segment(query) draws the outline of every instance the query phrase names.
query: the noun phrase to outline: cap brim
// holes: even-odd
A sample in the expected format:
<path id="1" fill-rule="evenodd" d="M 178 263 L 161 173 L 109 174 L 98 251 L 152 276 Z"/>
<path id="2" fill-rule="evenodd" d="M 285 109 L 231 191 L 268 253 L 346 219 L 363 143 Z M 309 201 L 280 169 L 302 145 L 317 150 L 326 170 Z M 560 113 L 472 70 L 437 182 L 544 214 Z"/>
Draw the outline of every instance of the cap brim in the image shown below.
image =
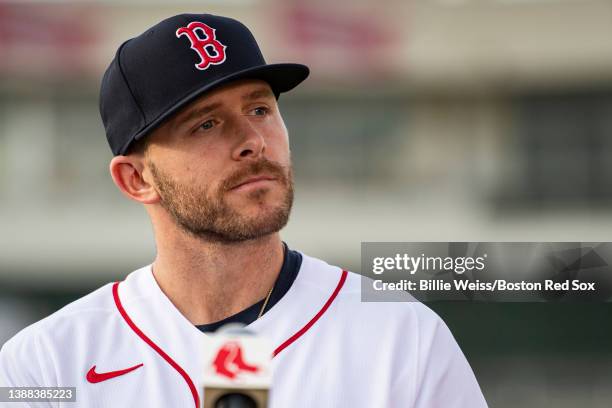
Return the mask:
<path id="1" fill-rule="evenodd" d="M 126 153 L 129 147 L 133 142 L 142 138 L 152 131 L 172 115 L 200 96 L 220 86 L 232 81 L 243 79 L 260 79 L 268 82 L 274 94 L 277 96 L 294 88 L 307 78 L 310 72 L 308 67 L 302 64 L 288 63 L 280 63 L 253 67 L 233 73 L 217 80 L 197 89 L 181 99 L 143 128 L 122 148 L 119 154 L 122 155 Z"/>

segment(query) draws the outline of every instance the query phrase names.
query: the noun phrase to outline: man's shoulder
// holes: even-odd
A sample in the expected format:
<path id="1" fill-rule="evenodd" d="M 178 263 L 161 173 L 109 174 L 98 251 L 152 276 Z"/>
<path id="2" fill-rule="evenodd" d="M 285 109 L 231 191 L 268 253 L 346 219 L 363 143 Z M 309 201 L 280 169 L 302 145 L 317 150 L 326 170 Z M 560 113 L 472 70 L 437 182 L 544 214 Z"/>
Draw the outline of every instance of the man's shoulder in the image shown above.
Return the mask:
<path id="1" fill-rule="evenodd" d="M 13 344 L 26 343 L 38 337 L 52 336 L 55 342 L 68 341 L 79 338 L 79 334 L 85 336 L 95 332 L 95 328 L 109 322 L 109 319 L 118 322 L 123 321 L 118 311 L 115 299 L 114 289 L 118 282 L 110 282 L 68 304 L 52 314 L 30 325 L 18 333 L 4 345 L 2 349 L 9 347 Z M 133 282 L 144 276 L 150 270 L 148 265 L 129 273 L 124 282 Z"/>
<path id="2" fill-rule="evenodd" d="M 28 346 L 33 346 L 41 342 L 41 338 L 48 334 L 52 333 L 59 334 L 63 333 L 67 336 L 70 336 L 78 326 L 86 325 L 98 321 L 104 316 L 110 315 L 115 309 L 112 293 L 112 289 L 113 283 L 109 283 L 103 286 L 63 307 L 52 314 L 24 328 L 2 346 L 2 351 L 7 351 L 14 348 Z"/>
<path id="3" fill-rule="evenodd" d="M 419 331 L 435 329 L 439 324 L 444 324 L 439 316 L 431 309 L 408 293 L 403 291 L 396 293 L 386 301 L 376 300 L 377 296 L 372 296 L 372 288 L 371 279 L 352 272 L 347 272 L 346 289 L 342 294 L 342 300 L 346 305 L 347 312 L 360 319 L 365 319 L 375 325 L 395 326 L 399 329 L 403 327 L 413 327 Z"/>
<path id="4" fill-rule="evenodd" d="M 434 311 L 405 292 L 400 292 L 389 301 L 368 301 L 374 289 L 373 280 L 312 257 L 304 256 L 304 267 L 298 276 L 299 287 L 296 291 L 294 313 L 287 313 L 292 320 L 301 316 L 304 309 L 313 304 L 312 309 L 318 311 L 311 323 L 316 335 L 303 337 L 300 349 L 308 353 L 310 361 L 320 355 L 327 359 L 329 355 L 334 355 L 335 361 L 346 359 L 345 367 L 367 367 L 372 378 L 387 378 L 390 395 L 396 401 L 415 402 L 415 395 L 420 394 L 418 406 L 453 406 L 487 407 L 470 367 L 448 327 Z M 363 376 L 361 371 L 348 369 L 345 377 L 361 383 Z M 355 365 L 355 355 L 359 363 Z"/>
<path id="5" fill-rule="evenodd" d="M 108 327 L 111 320 L 115 325 L 119 322 L 115 316 L 112 289 L 113 284 L 109 283 L 63 307 L 54 313 L 24 328 L 5 343 L 0 350 L 0 384 L 17 384 L 33 386 L 47 384 L 58 384 L 55 375 L 57 361 L 63 361 L 68 364 L 79 356 L 73 350 L 79 350 L 84 345 L 95 341 L 96 328 L 103 326 Z"/>
<path id="6" fill-rule="evenodd" d="M 332 293 L 338 288 L 334 301 L 337 311 L 344 314 L 349 318 L 370 320 L 379 324 L 403 322 L 404 324 L 408 320 L 419 322 L 423 325 L 436 325 L 441 321 L 440 317 L 426 305 L 420 302 L 406 292 L 399 292 L 391 298 L 386 298 L 393 301 L 370 301 L 373 297 L 369 296 L 373 286 L 371 279 L 337 266 L 331 265 L 320 259 L 302 254 L 304 257 L 305 267 L 303 271 L 306 276 L 301 281 L 303 286 L 315 291 L 326 291 Z"/>

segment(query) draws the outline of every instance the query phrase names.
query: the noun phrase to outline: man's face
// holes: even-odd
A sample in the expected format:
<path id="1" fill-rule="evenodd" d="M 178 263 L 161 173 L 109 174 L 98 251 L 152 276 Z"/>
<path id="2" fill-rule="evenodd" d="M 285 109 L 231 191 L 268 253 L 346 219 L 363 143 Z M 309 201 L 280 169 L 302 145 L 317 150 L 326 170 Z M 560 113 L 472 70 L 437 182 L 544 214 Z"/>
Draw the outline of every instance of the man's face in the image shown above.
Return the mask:
<path id="1" fill-rule="evenodd" d="M 226 85 L 205 95 L 175 115 L 150 136 L 149 146 L 145 155 L 146 164 L 161 199 L 160 203 L 183 229 L 201 238 L 224 242 L 237 242 L 261 237 L 278 231 L 287 223 L 293 199 L 293 184 L 287 131 L 279 112 L 276 100 L 268 84 L 258 80 L 244 80 Z"/>

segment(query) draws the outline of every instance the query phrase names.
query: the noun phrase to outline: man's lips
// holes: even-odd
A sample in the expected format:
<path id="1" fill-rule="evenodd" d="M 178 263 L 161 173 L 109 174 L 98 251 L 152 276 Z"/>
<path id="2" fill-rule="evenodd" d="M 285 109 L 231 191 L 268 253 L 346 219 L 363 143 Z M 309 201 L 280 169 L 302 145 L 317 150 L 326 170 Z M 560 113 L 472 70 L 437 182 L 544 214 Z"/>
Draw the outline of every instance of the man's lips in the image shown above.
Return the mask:
<path id="1" fill-rule="evenodd" d="M 243 181 L 231 188 L 231 190 L 236 190 L 240 188 L 250 186 L 254 186 L 262 184 L 262 185 L 269 181 L 275 181 L 276 179 L 275 177 L 264 175 L 260 175 L 258 176 L 254 176 L 247 179 Z"/>

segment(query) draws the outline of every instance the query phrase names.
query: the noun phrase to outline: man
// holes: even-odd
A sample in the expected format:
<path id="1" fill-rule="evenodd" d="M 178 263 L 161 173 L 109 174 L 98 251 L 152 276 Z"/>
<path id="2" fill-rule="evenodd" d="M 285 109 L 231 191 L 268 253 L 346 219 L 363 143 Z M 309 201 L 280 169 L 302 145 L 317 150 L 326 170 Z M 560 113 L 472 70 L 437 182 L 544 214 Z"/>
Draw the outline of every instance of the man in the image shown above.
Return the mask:
<path id="1" fill-rule="evenodd" d="M 211 332 L 227 322 L 239 322 L 274 344 L 271 407 L 486 407 L 486 403 L 470 368 L 444 322 L 420 303 L 360 303 L 360 277 L 288 248 L 281 240 L 278 232 L 287 223 L 294 196 L 288 135 L 277 106 L 278 95 L 293 88 L 307 77 L 309 68 L 298 64 L 266 64 L 251 33 L 240 22 L 220 16 L 186 14 L 169 18 L 122 45 L 105 74 L 101 90 L 101 113 L 114 158 L 109 165 L 113 181 L 125 196 L 144 205 L 152 221 L 158 252 L 153 264 L 133 272 L 122 282 L 109 284 L 22 331 L 4 346 L 0 355 L 0 383 L 9 386 L 76 386 L 78 406 L 115 407 L 119 406 L 200 407 L 202 399 L 203 345 Z"/>

